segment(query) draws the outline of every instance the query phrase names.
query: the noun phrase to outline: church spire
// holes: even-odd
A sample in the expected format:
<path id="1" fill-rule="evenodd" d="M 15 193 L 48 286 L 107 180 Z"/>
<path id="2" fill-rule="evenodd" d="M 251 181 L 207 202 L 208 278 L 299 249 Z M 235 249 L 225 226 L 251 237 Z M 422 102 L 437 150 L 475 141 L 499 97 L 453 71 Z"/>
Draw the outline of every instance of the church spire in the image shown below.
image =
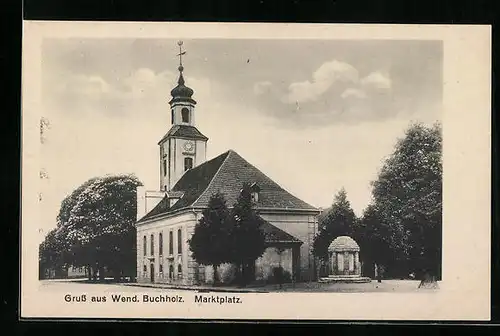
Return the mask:
<path id="1" fill-rule="evenodd" d="M 186 51 L 182 49 L 183 41 L 179 41 L 178 44 L 179 48 L 179 52 L 177 55 L 179 58 L 179 68 L 178 66 L 179 73 L 179 77 L 177 82 L 178 84 L 171 92 L 172 99 L 169 104 L 176 102 L 188 102 L 192 104 L 196 104 L 195 100 L 191 98 L 194 93 L 194 91 L 190 88 L 185 85 L 185 81 L 183 75 L 184 67 L 182 61 L 182 56 L 186 54 Z"/>
<path id="2" fill-rule="evenodd" d="M 179 50 L 179 54 L 176 56 L 179 56 L 179 65 L 178 69 L 180 74 L 179 75 L 178 84 L 180 85 L 184 85 L 185 83 L 183 76 L 183 72 L 184 68 L 182 62 L 182 56 L 186 54 L 186 53 L 187 52 L 182 50 L 183 41 L 178 41 Z"/>
<path id="3" fill-rule="evenodd" d="M 183 42 L 178 42 L 179 51 L 177 55 L 179 62 L 178 68 L 179 74 L 177 85 L 171 92 L 172 98 L 169 103 L 171 116 L 171 128 L 163 138 L 159 141 L 160 151 L 160 186 L 161 190 L 171 191 L 177 182 L 183 175 L 187 171 L 206 161 L 206 151 L 208 138 L 201 133 L 195 126 L 196 107 L 196 102 L 192 97 L 194 91 L 190 88 L 186 86 L 183 74 L 184 69 L 183 62 L 183 57 L 187 52 L 182 48 Z"/>

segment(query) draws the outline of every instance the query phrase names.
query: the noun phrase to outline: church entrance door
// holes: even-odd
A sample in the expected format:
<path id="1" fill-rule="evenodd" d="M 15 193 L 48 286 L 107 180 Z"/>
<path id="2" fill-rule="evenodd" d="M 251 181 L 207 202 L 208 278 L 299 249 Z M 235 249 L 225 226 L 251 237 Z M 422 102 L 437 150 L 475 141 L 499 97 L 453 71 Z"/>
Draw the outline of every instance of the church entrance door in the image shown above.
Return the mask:
<path id="1" fill-rule="evenodd" d="M 155 281 L 155 270 L 154 263 L 151 263 L 150 268 L 150 279 L 151 283 L 154 283 Z"/>

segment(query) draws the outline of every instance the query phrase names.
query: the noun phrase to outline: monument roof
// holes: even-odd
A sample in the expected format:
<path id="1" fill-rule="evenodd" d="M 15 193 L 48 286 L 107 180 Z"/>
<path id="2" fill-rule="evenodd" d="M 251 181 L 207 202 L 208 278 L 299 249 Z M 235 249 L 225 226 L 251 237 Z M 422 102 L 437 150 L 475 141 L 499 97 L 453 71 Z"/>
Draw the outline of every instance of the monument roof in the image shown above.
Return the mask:
<path id="1" fill-rule="evenodd" d="M 358 251 L 360 250 L 359 246 L 356 242 L 355 240 L 348 236 L 340 236 L 336 238 L 335 238 L 329 246 L 328 251 L 338 252 L 345 251 Z"/>

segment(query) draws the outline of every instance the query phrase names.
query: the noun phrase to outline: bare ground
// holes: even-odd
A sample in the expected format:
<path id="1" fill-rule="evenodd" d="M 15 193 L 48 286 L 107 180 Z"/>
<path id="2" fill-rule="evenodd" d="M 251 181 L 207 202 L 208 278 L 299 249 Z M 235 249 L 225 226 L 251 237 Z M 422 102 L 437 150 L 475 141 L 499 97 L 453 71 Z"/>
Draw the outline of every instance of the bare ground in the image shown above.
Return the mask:
<path id="1" fill-rule="evenodd" d="M 313 282 L 290 284 L 284 284 L 281 289 L 278 285 L 252 286 L 245 289 L 233 287 L 185 286 L 177 286 L 156 284 L 149 286 L 134 284 L 104 283 L 90 283 L 80 280 L 45 280 L 40 282 L 40 290 L 60 292 L 76 290 L 90 292 L 126 292 L 169 291 L 187 290 L 212 292 L 210 291 L 241 292 L 325 292 L 350 293 L 387 292 L 401 293 L 418 292 L 428 292 L 437 291 L 434 289 L 418 288 L 420 281 L 416 280 L 383 280 L 380 284 L 375 280 L 369 283 L 321 283 Z"/>

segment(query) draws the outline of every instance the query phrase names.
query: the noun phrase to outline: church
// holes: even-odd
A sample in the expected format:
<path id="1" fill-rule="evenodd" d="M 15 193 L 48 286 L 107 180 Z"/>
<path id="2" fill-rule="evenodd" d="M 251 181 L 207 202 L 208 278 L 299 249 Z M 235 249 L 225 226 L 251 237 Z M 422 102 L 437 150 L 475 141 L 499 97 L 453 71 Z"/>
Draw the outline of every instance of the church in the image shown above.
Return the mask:
<path id="1" fill-rule="evenodd" d="M 179 76 L 177 86 L 171 90 L 170 110 L 171 116 L 171 129 L 158 141 L 159 151 L 160 185 L 158 190 L 152 191 L 140 186 L 137 191 L 137 281 L 141 283 L 160 283 L 189 285 L 210 283 L 213 279 L 212 268 L 200 265 L 192 258 L 188 242 L 211 196 L 217 192 L 222 192 L 230 208 L 235 203 L 243 184 L 248 182 L 252 187 L 252 200 L 259 215 L 263 220 L 261 227 L 265 235 L 266 249 L 263 255 L 256 260 L 255 271 L 256 280 L 265 281 L 272 275 L 273 268 L 280 266 L 296 281 L 307 281 L 315 278 L 315 264 L 312 252 L 312 242 L 317 229 L 319 210 L 296 197 L 288 192 L 233 150 L 229 150 L 207 161 L 206 156 L 209 138 L 199 131 L 195 124 L 197 102 L 193 99 L 194 91 L 186 85 L 183 75 L 182 55 L 186 53 L 180 50 Z M 230 282 L 232 274 L 231 265 L 220 265 L 219 270 L 220 279 L 224 282 Z M 182 49 L 182 41 L 178 47 Z"/>

